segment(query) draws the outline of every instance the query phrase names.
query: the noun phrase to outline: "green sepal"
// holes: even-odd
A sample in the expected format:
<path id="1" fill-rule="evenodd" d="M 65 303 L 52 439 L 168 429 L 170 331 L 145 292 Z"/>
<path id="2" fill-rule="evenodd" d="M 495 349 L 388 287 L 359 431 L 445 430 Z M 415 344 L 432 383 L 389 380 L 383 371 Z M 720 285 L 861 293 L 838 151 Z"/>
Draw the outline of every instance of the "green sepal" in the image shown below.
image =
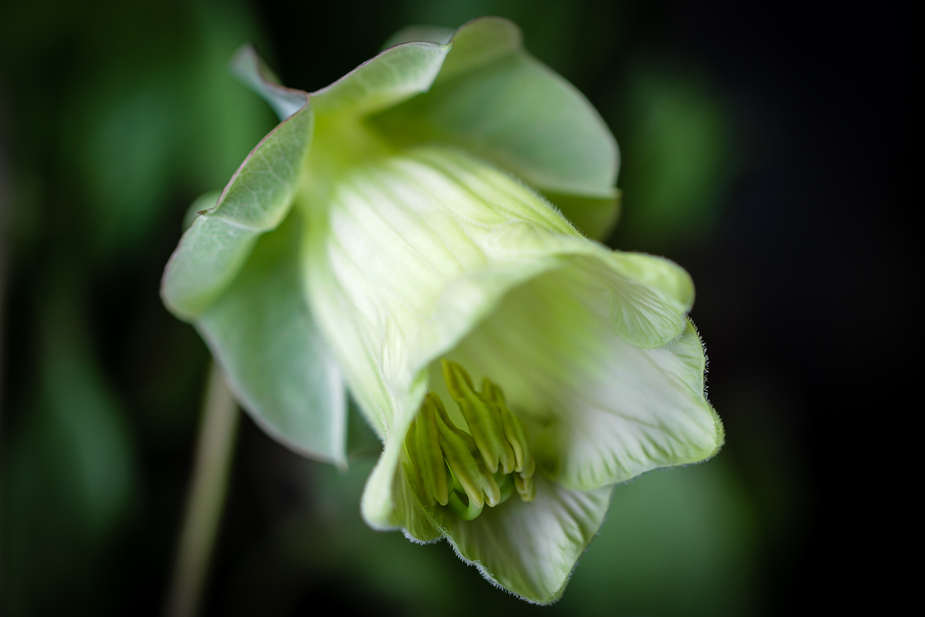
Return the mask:
<path id="1" fill-rule="evenodd" d="M 320 114 L 332 113 L 364 116 L 392 106 L 429 89 L 440 70 L 451 46 L 427 42 L 410 42 L 387 49 L 369 61 L 361 65 L 334 83 L 311 94 L 312 107 Z"/>
<path id="2" fill-rule="evenodd" d="M 261 236 L 243 269 L 220 297 L 196 319 L 195 324 L 220 364 L 237 399 L 258 425 L 277 440 L 303 455 L 345 467 L 347 399 L 340 372 L 321 335 L 301 291 L 298 257 L 301 220 L 294 211 L 279 229 Z"/>
<path id="3" fill-rule="evenodd" d="M 576 228 L 589 238 L 605 241 L 616 226 L 620 216 L 621 200 L 621 191 L 616 189 L 614 197 L 590 197 L 560 193 L 542 192 L 543 197 L 556 206 Z"/>
<path id="4" fill-rule="evenodd" d="M 306 104 L 266 136 L 243 162 L 225 189 L 214 208 L 199 215 L 184 234 L 165 271 L 161 293 L 166 306 L 179 318 L 189 321 L 207 309 L 224 291 L 241 269 L 260 235 L 277 227 L 288 213 L 297 188 L 303 163 L 311 141 L 313 114 Z"/>
<path id="5" fill-rule="evenodd" d="M 562 195 L 562 202 L 552 201 L 568 215 L 575 209 L 582 220 L 581 230 L 590 237 L 599 238 L 608 233 L 615 219 L 617 208 L 616 180 L 619 164 L 619 154 L 616 142 L 598 113 L 574 87 L 523 50 L 519 31 L 513 23 L 499 18 L 483 18 L 462 26 L 450 42 L 452 47 L 432 88 L 423 94 L 385 111 L 371 120 L 374 126 L 398 144 L 441 143 L 463 149 L 490 162 L 550 196 Z M 579 208 L 570 196 L 583 199 Z"/>
<path id="6" fill-rule="evenodd" d="M 245 45 L 236 53 L 231 62 L 231 70 L 243 83 L 263 98 L 274 110 L 281 120 L 285 120 L 305 106 L 309 95 L 304 91 L 288 88 L 281 85 L 280 81 L 259 55 L 252 45 Z"/>

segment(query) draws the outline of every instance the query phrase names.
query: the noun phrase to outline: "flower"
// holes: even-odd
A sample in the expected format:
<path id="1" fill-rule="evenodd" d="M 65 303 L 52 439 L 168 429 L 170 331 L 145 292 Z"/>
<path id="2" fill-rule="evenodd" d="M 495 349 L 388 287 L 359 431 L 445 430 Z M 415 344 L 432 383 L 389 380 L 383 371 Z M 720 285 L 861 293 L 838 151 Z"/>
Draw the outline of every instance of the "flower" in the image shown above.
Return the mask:
<path id="1" fill-rule="evenodd" d="M 427 543 L 444 537 L 488 579 L 531 602 L 548 603 L 560 596 L 575 562 L 604 520 L 612 486 L 655 468 L 698 462 L 715 454 L 724 439 L 721 423 L 704 396 L 704 356 L 701 342 L 688 317 L 694 288 L 685 270 L 659 257 L 612 251 L 587 237 L 604 234 L 615 218 L 617 149 L 603 122 L 580 93 L 522 51 L 518 29 L 506 20 L 487 18 L 467 24 L 452 36 L 395 45 L 330 86 L 311 95 L 279 86 L 249 50 L 238 57 L 239 72 L 286 118 L 247 158 L 213 208 L 200 214 L 183 237 L 165 272 L 162 296 L 175 314 L 194 323 L 206 339 L 245 409 L 274 436 L 305 454 L 344 464 L 345 385 L 385 447 L 367 483 L 361 505 L 364 520 L 375 529 L 402 529 L 410 540 Z"/>

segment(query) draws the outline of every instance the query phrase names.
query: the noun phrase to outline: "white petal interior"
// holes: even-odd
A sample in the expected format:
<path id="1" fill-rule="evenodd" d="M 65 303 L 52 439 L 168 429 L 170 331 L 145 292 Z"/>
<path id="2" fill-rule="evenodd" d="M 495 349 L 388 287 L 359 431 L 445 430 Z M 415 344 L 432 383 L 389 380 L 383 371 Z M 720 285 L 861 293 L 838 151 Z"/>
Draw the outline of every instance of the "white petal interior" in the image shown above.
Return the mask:
<path id="1" fill-rule="evenodd" d="M 448 538 L 461 558 L 477 566 L 485 577 L 529 601 L 542 604 L 553 602 L 560 596 L 579 557 L 602 523 L 609 505 L 611 486 L 589 492 L 570 490 L 539 477 L 535 501 L 528 503 L 513 498 L 496 508 L 486 508 L 475 521 L 463 521 L 443 511 L 437 513 L 437 522 L 447 528 Z"/>
<path id="2" fill-rule="evenodd" d="M 697 334 L 689 324 L 680 338 L 664 347 L 643 350 L 626 342 L 618 333 L 603 280 L 586 276 L 592 257 L 575 257 L 570 267 L 546 273 L 509 292 L 495 310 L 447 356 L 466 367 L 477 381 L 485 374 L 502 386 L 512 409 L 529 425 L 541 469 L 547 476 L 572 488 L 589 489 L 627 480 L 650 469 L 700 461 L 714 453 L 720 440 L 714 414 L 703 394 L 703 352 Z"/>

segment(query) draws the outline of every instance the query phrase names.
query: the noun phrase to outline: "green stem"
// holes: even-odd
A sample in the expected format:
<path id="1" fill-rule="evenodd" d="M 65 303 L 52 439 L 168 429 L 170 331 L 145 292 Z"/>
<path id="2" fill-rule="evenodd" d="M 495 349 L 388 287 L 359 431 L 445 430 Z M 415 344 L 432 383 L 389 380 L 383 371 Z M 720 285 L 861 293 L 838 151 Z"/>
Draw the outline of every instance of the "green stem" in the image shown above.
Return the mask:
<path id="1" fill-rule="evenodd" d="M 165 616 L 170 617 L 193 617 L 197 614 L 226 495 L 239 412 L 231 394 L 218 367 L 213 364 L 210 373 L 197 445 L 192 478 Z"/>

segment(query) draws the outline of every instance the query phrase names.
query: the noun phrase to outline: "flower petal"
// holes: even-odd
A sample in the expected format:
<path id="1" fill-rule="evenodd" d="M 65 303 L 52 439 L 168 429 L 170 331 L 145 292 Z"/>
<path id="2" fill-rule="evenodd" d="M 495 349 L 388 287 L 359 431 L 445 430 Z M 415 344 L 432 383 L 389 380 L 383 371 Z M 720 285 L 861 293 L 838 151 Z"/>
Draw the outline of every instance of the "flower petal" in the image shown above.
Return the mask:
<path id="1" fill-rule="evenodd" d="M 513 498 L 494 508 L 485 508 L 477 519 L 464 522 L 446 509 L 438 508 L 435 516 L 439 524 L 446 529 L 448 539 L 462 559 L 477 567 L 485 578 L 530 602 L 548 604 L 559 598 L 578 559 L 603 522 L 609 504 L 611 487 L 588 491 L 570 490 L 542 478 L 536 478 L 536 499 L 529 503 Z"/>
<path id="2" fill-rule="evenodd" d="M 493 230 L 484 243 L 486 256 L 497 261 L 516 260 L 527 262 L 560 257 L 559 267 L 569 267 L 569 272 L 560 282 L 594 303 L 606 302 L 612 325 L 622 337 L 635 346 L 647 348 L 661 347 L 679 336 L 686 326 L 686 314 L 692 307 L 694 295 L 693 283 L 686 271 L 667 259 L 642 254 L 613 251 L 586 239 L 553 232 L 536 225 L 513 222 Z"/>
<path id="3" fill-rule="evenodd" d="M 373 527 L 398 526 L 391 491 L 405 433 L 427 389 L 427 365 L 441 350 L 450 348 L 489 311 L 508 288 L 549 268 L 558 267 L 557 259 L 501 259 L 490 262 L 484 254 L 496 227 L 517 220 L 581 238 L 568 222 L 538 196 L 490 166 L 455 152 L 421 150 L 356 168 L 338 182 L 327 208 L 313 208 L 302 258 L 308 301 L 358 403 L 386 446 L 364 494 L 363 514 Z"/>
<path id="4" fill-rule="evenodd" d="M 457 346 L 473 330 L 498 329 L 497 345 L 508 345 L 510 351 L 500 350 L 491 369 L 474 376 L 478 382 L 487 374 L 507 391 L 506 375 L 533 362 L 544 362 L 556 384 L 575 385 L 584 366 L 614 368 L 610 355 L 625 347 L 640 355 L 638 346 L 655 347 L 667 344 L 683 331 L 693 293 L 688 274 L 669 261 L 648 256 L 615 253 L 580 236 L 563 217 L 532 191 L 486 164 L 456 152 L 439 149 L 420 149 L 358 167 L 341 179 L 327 208 L 314 209 L 303 256 L 309 302 L 360 406 L 387 446 L 364 495 L 364 515 L 373 527 L 400 525 L 392 507 L 392 485 L 406 431 L 428 387 L 428 365 Z M 685 453 L 660 461 L 614 468 L 612 483 L 661 464 L 679 464 Z M 581 343 L 612 339 L 617 347 L 582 350 L 569 341 L 574 333 Z M 535 349 L 505 341 L 511 336 L 535 338 Z M 483 337 L 475 347 L 490 355 L 494 342 Z M 528 400 L 542 410 L 548 406 L 539 395 Z M 519 290 L 543 296 L 519 301 Z M 555 460 L 562 448 L 550 448 L 547 460 Z M 685 414 L 665 408 L 670 419 Z M 579 400 L 577 412 L 584 413 L 584 403 Z M 535 386 L 522 381 L 521 391 Z M 575 361 L 577 351 L 588 355 Z"/>
<path id="5" fill-rule="evenodd" d="M 565 219 L 535 194 L 488 166 L 456 152 L 422 150 L 359 167 L 339 181 L 329 207 L 315 209 L 303 258 L 307 277 L 308 297 L 347 374 L 375 371 L 379 376 L 367 375 L 367 391 L 382 379 L 394 391 L 405 391 L 437 350 L 451 346 L 513 284 L 557 264 L 550 260 L 512 258 L 489 261 L 484 252 L 496 227 L 516 220 L 580 237 Z"/>
<path id="6" fill-rule="evenodd" d="M 575 273 L 575 266 L 542 275 L 510 292 L 486 320 L 447 356 L 472 370 L 474 380 L 484 373 L 503 385 L 510 406 L 530 428 L 535 441 L 536 455 L 542 474 L 570 488 L 586 490 L 625 481 L 654 468 L 697 462 L 714 455 L 724 439 L 720 422 L 704 396 L 703 380 L 704 358 L 699 337 L 688 321 L 681 336 L 664 347 L 644 350 L 623 338 L 605 296 Z"/>
<path id="7" fill-rule="evenodd" d="M 392 459 L 401 450 L 402 444 L 396 448 L 387 442 L 386 450 L 380 458 L 366 482 L 361 502 L 361 512 L 366 523 L 375 529 L 383 531 L 402 529 L 409 540 L 419 543 L 427 543 L 443 538 L 444 532 L 436 526 L 433 517 L 426 513 L 401 469 L 396 469 L 396 464 Z"/>

